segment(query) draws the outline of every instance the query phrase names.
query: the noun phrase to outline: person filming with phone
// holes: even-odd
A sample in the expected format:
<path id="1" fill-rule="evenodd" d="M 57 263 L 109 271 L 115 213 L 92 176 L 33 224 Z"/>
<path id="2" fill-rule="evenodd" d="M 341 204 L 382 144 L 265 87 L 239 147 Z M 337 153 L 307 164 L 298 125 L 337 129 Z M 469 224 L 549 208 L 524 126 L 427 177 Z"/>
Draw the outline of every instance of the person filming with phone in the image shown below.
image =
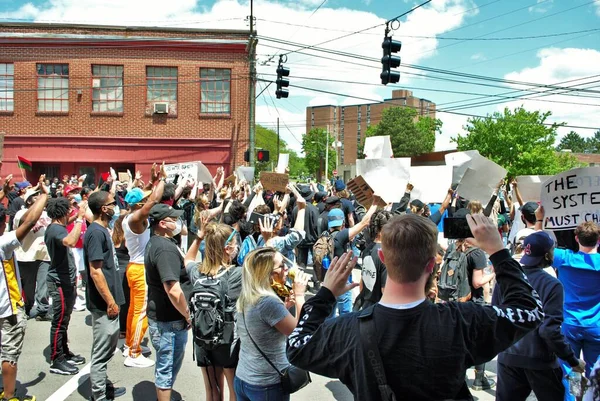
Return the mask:
<path id="1" fill-rule="evenodd" d="M 539 298 L 525 278 L 521 267 L 504 247 L 496 226 L 490 219 L 480 214 L 466 216 L 474 237 L 471 241 L 491 256 L 503 302 L 495 307 L 469 302 L 452 302 L 434 304 L 425 300 L 424 288 L 435 265 L 436 258 L 438 230 L 429 219 L 411 214 L 393 217 L 382 229 L 380 256 L 388 271 L 385 291 L 380 303 L 359 312 L 346 314 L 336 319 L 326 320 L 336 303 L 336 297 L 359 285 L 346 282 L 356 262 L 351 253 L 334 258 L 325 277 L 321 290 L 303 305 L 300 321 L 288 340 L 287 356 L 291 364 L 321 375 L 340 379 L 358 400 L 379 400 L 383 399 L 410 400 L 472 399 L 465 380 L 465 374 L 468 367 L 484 363 L 516 342 L 540 324 L 544 316 Z"/>

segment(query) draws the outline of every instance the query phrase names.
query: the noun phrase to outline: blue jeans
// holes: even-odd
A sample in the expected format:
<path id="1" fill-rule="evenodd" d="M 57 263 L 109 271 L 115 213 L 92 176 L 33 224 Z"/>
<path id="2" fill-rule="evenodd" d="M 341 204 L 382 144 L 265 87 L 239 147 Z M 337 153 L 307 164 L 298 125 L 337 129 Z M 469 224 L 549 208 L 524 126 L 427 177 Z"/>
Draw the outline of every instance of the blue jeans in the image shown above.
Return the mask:
<path id="1" fill-rule="evenodd" d="M 284 394 L 280 383 L 278 384 L 266 386 L 260 386 L 248 384 L 236 376 L 234 380 L 234 389 L 238 401 L 290 401 L 290 394 Z"/>
<path id="2" fill-rule="evenodd" d="M 579 358 L 583 350 L 583 358 L 586 363 L 586 377 L 590 377 L 591 370 L 600 356 L 600 327 L 579 327 L 563 323 L 562 327 L 562 331 L 567 341 L 573 350 L 576 357 Z M 576 399 L 568 392 L 568 382 L 565 378 L 563 381 L 567 389 L 565 400 L 570 401 Z M 563 370 L 566 376 L 571 370 L 570 366 L 565 362 L 561 360 Z"/>
<path id="3" fill-rule="evenodd" d="M 350 290 L 337 298 L 337 302 L 329 318 L 334 318 L 336 315 L 336 311 L 341 315 L 352 312 L 352 294 Z"/>
<path id="4" fill-rule="evenodd" d="M 155 386 L 160 389 L 172 389 L 177 375 L 182 365 L 187 341 L 188 341 L 188 332 L 185 321 L 162 322 L 153 320 L 148 317 L 149 333 L 152 344 L 156 352 L 155 377 Z"/>

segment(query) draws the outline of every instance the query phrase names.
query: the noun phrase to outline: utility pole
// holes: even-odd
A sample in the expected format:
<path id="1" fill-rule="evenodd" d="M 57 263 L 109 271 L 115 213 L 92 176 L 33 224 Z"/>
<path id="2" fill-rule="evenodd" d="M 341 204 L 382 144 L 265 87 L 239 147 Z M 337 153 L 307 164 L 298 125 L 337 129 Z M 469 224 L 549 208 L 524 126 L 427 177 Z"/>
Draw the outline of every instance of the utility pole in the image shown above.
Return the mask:
<path id="1" fill-rule="evenodd" d="M 326 182 L 329 182 L 328 175 L 328 164 L 329 144 L 329 125 L 327 125 L 326 139 L 325 144 L 326 151 L 325 160 L 325 176 Z"/>
<path id="2" fill-rule="evenodd" d="M 277 117 L 277 162 L 279 161 L 280 147 L 280 139 L 279 122 L 279 117 Z"/>
<path id="3" fill-rule="evenodd" d="M 250 19 L 249 52 L 249 66 L 250 70 L 249 85 L 249 142 L 250 147 L 249 156 L 249 160 L 250 166 L 254 166 L 256 157 L 255 153 L 255 93 L 256 71 L 256 39 L 254 33 L 254 23 L 253 4 L 253 0 L 250 0 Z"/>

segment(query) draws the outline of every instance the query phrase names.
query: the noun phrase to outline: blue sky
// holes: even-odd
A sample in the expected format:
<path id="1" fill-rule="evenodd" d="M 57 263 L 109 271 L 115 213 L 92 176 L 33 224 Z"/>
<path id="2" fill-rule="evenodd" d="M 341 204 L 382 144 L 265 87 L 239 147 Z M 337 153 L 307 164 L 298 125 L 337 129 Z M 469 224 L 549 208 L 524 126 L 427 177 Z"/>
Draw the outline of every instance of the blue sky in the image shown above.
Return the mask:
<path id="1" fill-rule="evenodd" d="M 517 93 L 534 95 L 530 86 L 515 86 L 505 82 L 475 81 L 479 83 L 505 86 L 498 88 L 473 84 L 473 79 L 420 71 L 403 65 L 421 66 L 530 83 L 573 85 L 594 90 L 593 75 L 600 75 L 600 31 L 580 32 L 600 28 L 600 0 L 435 0 L 401 19 L 400 29 L 394 32 L 394 38 L 403 41 L 400 86 L 412 87 L 415 96 L 426 98 L 438 104 L 441 111 L 452 106 L 467 105 L 470 98 L 526 88 L 530 91 Z M 229 28 L 246 29 L 245 17 L 249 14 L 248 2 L 243 0 L 171 0 L 167 3 L 162 0 L 61 0 L 31 1 L 0 0 L 0 20 L 26 20 L 134 25 L 186 26 L 201 28 Z M 419 3 L 403 0 L 300 0 L 296 1 L 256 1 L 255 8 L 259 38 L 258 59 L 260 77 L 271 79 L 275 71 L 278 48 L 297 49 L 295 45 L 279 45 L 269 38 L 310 45 L 338 37 L 347 33 L 377 25 L 408 10 Z M 287 64 L 291 70 L 291 83 L 325 91 L 377 100 L 390 97 L 392 88 L 379 85 L 379 63 L 305 50 L 308 55 L 291 53 Z M 282 122 L 282 136 L 292 147 L 300 149 L 299 141 L 304 131 L 305 109 L 308 105 L 364 103 L 357 99 L 290 88 L 290 99 L 274 100 L 274 90 L 271 86 L 257 101 L 257 122 L 273 126 L 278 115 Z M 565 121 L 574 126 L 600 127 L 600 94 L 571 92 L 539 98 L 546 101 L 506 100 L 501 104 L 455 110 L 460 113 L 481 115 L 522 104 L 528 109 L 552 111 L 554 121 Z M 380 27 L 325 44 L 321 47 L 379 59 L 385 27 Z M 448 138 L 458 133 L 468 117 L 441 112 L 437 115 L 443 122 L 443 133 L 435 145 L 439 149 L 453 148 Z M 514 38 L 510 40 L 476 41 L 447 40 L 442 38 L 479 38 Z M 372 84 L 365 85 L 331 82 L 332 79 Z M 590 136 L 594 130 L 574 129 L 584 136 Z M 471 92 L 479 95 L 454 94 L 441 91 Z M 518 40 L 514 37 L 558 35 Z M 327 60 L 320 56 L 336 58 L 342 61 Z M 562 128 L 560 134 L 565 135 L 570 129 Z M 461 80 L 469 83 L 452 82 L 447 79 Z"/>

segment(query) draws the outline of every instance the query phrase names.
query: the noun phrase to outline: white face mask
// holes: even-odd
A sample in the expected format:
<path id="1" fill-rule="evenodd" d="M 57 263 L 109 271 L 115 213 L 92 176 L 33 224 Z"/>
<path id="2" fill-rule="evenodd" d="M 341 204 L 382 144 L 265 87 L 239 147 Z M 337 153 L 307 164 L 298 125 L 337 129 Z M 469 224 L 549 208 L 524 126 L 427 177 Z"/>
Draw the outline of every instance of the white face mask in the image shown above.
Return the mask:
<path id="1" fill-rule="evenodd" d="M 179 218 L 175 223 L 176 226 L 174 230 L 172 231 L 172 235 L 175 236 L 176 236 L 181 233 L 182 229 L 182 222 Z"/>

